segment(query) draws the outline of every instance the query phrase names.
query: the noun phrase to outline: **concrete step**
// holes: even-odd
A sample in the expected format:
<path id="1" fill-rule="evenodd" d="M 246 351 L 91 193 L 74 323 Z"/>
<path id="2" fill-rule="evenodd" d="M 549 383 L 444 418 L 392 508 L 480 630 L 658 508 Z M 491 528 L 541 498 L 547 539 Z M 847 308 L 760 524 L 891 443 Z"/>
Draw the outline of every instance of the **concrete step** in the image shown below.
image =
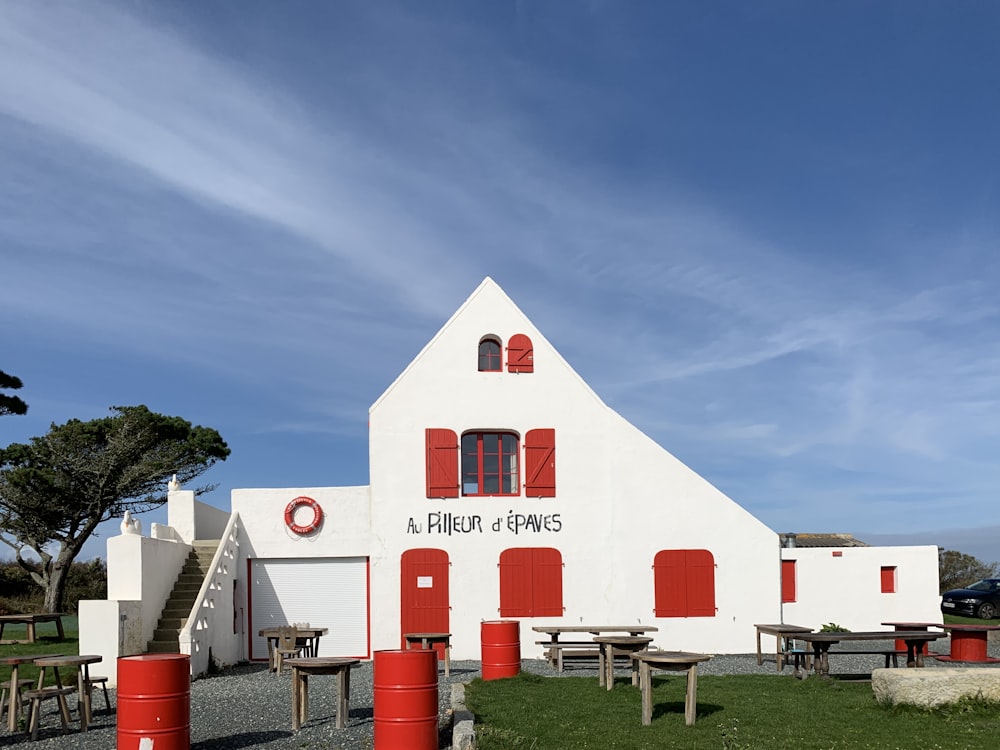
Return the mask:
<path id="1" fill-rule="evenodd" d="M 154 641 L 169 641 L 177 644 L 180 630 L 179 628 L 157 628 L 154 632 Z"/>
<path id="2" fill-rule="evenodd" d="M 177 640 L 169 641 L 164 641 L 152 640 L 147 645 L 146 653 L 179 653 L 179 644 Z"/>
<path id="3" fill-rule="evenodd" d="M 161 617 L 157 623 L 157 628 L 162 629 L 181 629 L 185 625 L 188 618 L 189 611 L 182 617 Z"/>

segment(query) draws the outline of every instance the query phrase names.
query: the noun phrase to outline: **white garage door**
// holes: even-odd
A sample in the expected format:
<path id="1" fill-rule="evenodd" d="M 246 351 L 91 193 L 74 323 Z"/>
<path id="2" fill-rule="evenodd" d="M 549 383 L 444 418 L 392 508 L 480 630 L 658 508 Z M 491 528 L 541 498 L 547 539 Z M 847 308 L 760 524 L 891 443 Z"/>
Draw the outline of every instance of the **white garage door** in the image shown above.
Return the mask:
<path id="1" fill-rule="evenodd" d="M 346 558 L 300 559 L 251 559 L 251 590 L 250 594 L 251 626 L 250 659 L 267 659 L 267 642 L 257 634 L 261 628 L 308 622 L 312 627 L 326 627 L 330 632 L 320 640 L 319 656 L 365 658 L 369 656 L 368 595 L 368 559 L 363 557 Z"/>

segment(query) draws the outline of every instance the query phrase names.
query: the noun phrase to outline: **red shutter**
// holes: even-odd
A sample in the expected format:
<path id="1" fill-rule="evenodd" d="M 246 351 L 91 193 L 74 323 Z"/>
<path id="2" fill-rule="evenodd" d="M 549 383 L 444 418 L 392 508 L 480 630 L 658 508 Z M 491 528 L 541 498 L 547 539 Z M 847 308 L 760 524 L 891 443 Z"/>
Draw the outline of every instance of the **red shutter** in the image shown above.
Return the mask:
<path id="1" fill-rule="evenodd" d="M 796 560 L 781 560 L 781 602 L 787 603 L 796 601 Z"/>
<path id="2" fill-rule="evenodd" d="M 500 617 L 532 617 L 532 550 L 525 548 L 513 548 L 502 551 L 500 558 Z"/>
<path id="3" fill-rule="evenodd" d="M 449 429 L 427 428 L 425 432 L 426 438 L 426 492 L 428 498 L 458 498 L 459 445 L 456 433 Z"/>
<path id="4" fill-rule="evenodd" d="M 657 553 L 654 559 L 654 614 L 658 617 L 714 617 L 716 613 L 714 585 L 715 571 L 714 557 L 708 550 L 663 550 Z"/>
<path id="5" fill-rule="evenodd" d="M 525 436 L 525 495 L 532 497 L 555 497 L 556 493 L 555 470 L 555 430 L 550 428 L 528 430 Z"/>
<path id="6" fill-rule="evenodd" d="M 533 346 L 529 337 L 523 334 L 514 334 L 508 342 L 507 349 L 507 362 L 508 372 L 513 373 L 533 373 Z"/>
<path id="7" fill-rule="evenodd" d="M 709 550 L 686 550 L 687 565 L 688 597 L 688 616 L 695 617 L 714 617 L 716 612 L 714 583 L 715 573 L 714 557 Z"/>
<path id="8" fill-rule="evenodd" d="M 683 550 L 662 550 L 655 555 L 654 562 L 654 596 L 655 606 L 654 613 L 656 617 L 681 617 L 686 615 L 687 587 L 685 557 Z"/>
<path id="9" fill-rule="evenodd" d="M 896 589 L 896 566 L 883 566 L 881 569 L 881 593 L 895 593 Z"/>
<path id="10" fill-rule="evenodd" d="M 533 616 L 537 617 L 550 616 L 558 617 L 564 615 L 562 596 L 562 565 L 561 554 L 558 550 L 551 548 L 534 548 L 533 553 Z"/>

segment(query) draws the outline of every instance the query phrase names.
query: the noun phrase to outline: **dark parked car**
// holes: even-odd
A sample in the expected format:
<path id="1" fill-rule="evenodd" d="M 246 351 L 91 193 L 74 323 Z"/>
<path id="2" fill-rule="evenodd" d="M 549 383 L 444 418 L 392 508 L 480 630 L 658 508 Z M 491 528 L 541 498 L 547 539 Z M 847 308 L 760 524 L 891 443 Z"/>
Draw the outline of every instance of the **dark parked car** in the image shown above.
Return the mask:
<path id="1" fill-rule="evenodd" d="M 942 594 L 941 612 L 976 617 L 983 619 L 994 619 L 1000 611 L 1000 579 L 991 578 L 978 581 L 965 588 L 947 591 Z"/>

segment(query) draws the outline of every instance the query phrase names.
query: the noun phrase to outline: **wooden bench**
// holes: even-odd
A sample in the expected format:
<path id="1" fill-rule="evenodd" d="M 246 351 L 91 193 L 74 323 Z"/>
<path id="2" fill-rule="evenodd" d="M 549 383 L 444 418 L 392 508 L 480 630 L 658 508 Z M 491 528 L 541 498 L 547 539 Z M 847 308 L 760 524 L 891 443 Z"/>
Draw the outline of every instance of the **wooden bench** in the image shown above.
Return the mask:
<path id="1" fill-rule="evenodd" d="M 534 643 L 545 647 L 544 656 L 551 666 L 560 672 L 564 671 L 564 664 L 566 660 L 589 660 L 600 661 L 600 644 L 593 641 L 559 641 L 554 643 L 546 640 L 539 640 Z M 616 650 L 614 655 L 617 660 L 629 661 L 631 652 Z"/>
<path id="2" fill-rule="evenodd" d="M 76 691 L 76 687 L 59 687 L 51 686 L 25 691 L 22 696 L 24 700 L 30 704 L 30 713 L 29 728 L 31 739 L 36 741 L 38 732 L 38 726 L 40 718 L 42 701 L 52 698 L 57 700 L 63 733 L 67 730 L 70 718 L 66 696 Z"/>

